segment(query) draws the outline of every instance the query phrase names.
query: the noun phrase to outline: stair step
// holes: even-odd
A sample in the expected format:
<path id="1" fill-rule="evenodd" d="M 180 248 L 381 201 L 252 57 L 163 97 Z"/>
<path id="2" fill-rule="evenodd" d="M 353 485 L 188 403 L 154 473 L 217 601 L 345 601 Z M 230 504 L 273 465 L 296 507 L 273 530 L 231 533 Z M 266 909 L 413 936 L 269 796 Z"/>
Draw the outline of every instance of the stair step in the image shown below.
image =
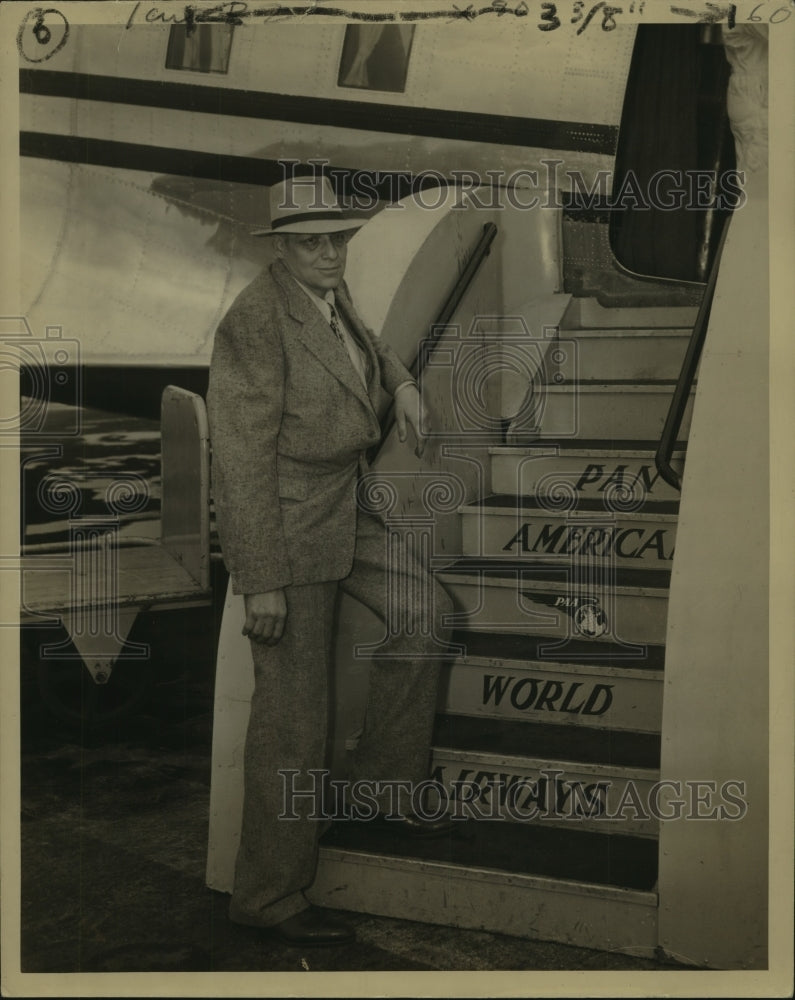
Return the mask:
<path id="1" fill-rule="evenodd" d="M 679 328 L 691 332 L 695 324 L 698 313 L 698 306 L 658 306 L 644 307 L 632 306 L 602 307 L 595 298 L 587 297 L 578 297 L 572 299 L 562 319 L 561 330 L 570 331 L 581 328 Z"/>
<path id="2" fill-rule="evenodd" d="M 307 897 L 317 905 L 602 949 L 653 956 L 657 941 L 657 844 L 646 838 L 500 821 L 466 821 L 451 837 L 423 842 L 401 836 L 384 824 L 338 823 L 322 838 L 317 876 Z"/>
<path id="3" fill-rule="evenodd" d="M 587 434 L 589 438 L 620 440 L 630 440 L 638 437 L 660 439 L 675 387 L 672 382 L 645 383 L 578 381 L 543 386 L 539 396 L 538 408 L 531 413 L 541 439 L 564 437 L 575 438 Z M 694 392 L 691 391 L 680 432 L 685 439 L 690 425 Z M 514 430 L 530 433 L 528 425 Z"/>
<path id="4" fill-rule="evenodd" d="M 587 329 L 562 330 L 552 344 L 557 349 L 547 352 L 545 365 L 548 382 L 557 374 L 568 381 L 584 378 L 624 379 L 641 382 L 648 380 L 674 380 L 678 378 L 691 334 L 690 329 L 591 328 Z"/>
<path id="5" fill-rule="evenodd" d="M 551 437 L 540 443 L 530 441 L 506 442 L 502 445 L 494 445 L 490 447 L 559 449 L 562 454 L 597 451 L 623 455 L 638 452 L 653 454 L 659 444 L 659 439 L 649 438 L 645 439 L 631 438 L 626 439 L 581 437 L 576 439 L 565 436 L 557 438 Z M 687 440 L 680 440 L 675 443 L 675 454 L 683 458 L 686 452 Z"/>
<path id="6" fill-rule="evenodd" d="M 556 445 L 514 446 L 495 446 L 489 449 L 492 491 L 499 494 L 533 495 L 541 492 L 566 490 L 583 497 L 604 497 L 605 493 L 616 496 L 643 497 L 649 500 L 679 500 L 680 492 L 665 482 L 657 472 L 654 461 L 655 446 L 651 449 L 581 448 Z M 673 467 L 681 474 L 684 463 L 684 450 L 674 453 Z"/>
<path id="7" fill-rule="evenodd" d="M 577 567 L 524 560 L 470 559 L 460 560 L 438 571 L 438 575 L 455 602 L 461 626 L 480 631 L 548 635 L 558 640 L 589 639 L 596 645 L 602 642 L 623 643 L 639 657 L 647 644 L 662 645 L 665 640 L 669 571 L 618 568 L 604 577 L 586 580 L 576 578 Z M 566 644 L 561 643 L 557 652 L 565 656 Z M 550 649 L 542 647 L 546 656 Z"/>
<path id="8" fill-rule="evenodd" d="M 430 840 L 406 837 L 387 822 L 345 821 L 335 823 L 321 839 L 322 846 L 388 856 L 545 877 L 650 892 L 655 884 L 657 872 L 657 844 L 646 838 L 617 834 L 603 834 L 526 824 L 522 825 L 499 820 L 462 820 L 461 826 L 448 837 Z"/>
<path id="9" fill-rule="evenodd" d="M 438 714 L 435 721 L 433 741 L 435 746 L 451 749 L 492 753 L 517 757 L 525 756 L 600 766 L 607 765 L 621 768 L 653 770 L 660 767 L 660 739 L 658 734 L 581 729 L 573 730 L 547 723 L 538 723 L 488 718 L 473 718 L 444 714 Z"/>
<path id="10" fill-rule="evenodd" d="M 562 662 L 540 657 L 539 648 L 554 643 L 550 638 L 475 632 L 456 632 L 452 641 L 463 644 L 466 652 L 445 669 L 440 686 L 439 711 L 453 715 L 547 723 L 559 727 L 569 736 L 572 727 L 660 733 L 664 648 L 648 646 L 645 657 L 627 657 L 625 648 L 601 644 L 597 648 L 603 655 L 600 661 L 587 660 L 594 647 L 590 642 L 570 640 L 567 658 Z M 578 655 L 585 657 L 585 662 L 577 662 Z"/>
<path id="11" fill-rule="evenodd" d="M 432 751 L 431 779 L 446 789 L 444 802 L 451 816 L 466 816 L 475 820 L 498 819 L 520 823 L 541 823 L 565 828 L 573 826 L 602 833 L 615 831 L 628 835 L 656 837 L 660 831 L 658 821 L 645 804 L 651 801 L 652 788 L 659 779 L 659 770 L 622 767 L 611 763 L 591 764 L 539 755 L 507 756 L 496 753 L 438 747 Z M 439 797 L 434 796 L 432 809 L 441 808 Z"/>
<path id="12" fill-rule="evenodd" d="M 510 661 L 514 664 L 536 662 L 547 667 L 576 665 L 597 667 L 602 670 L 627 670 L 656 673 L 664 669 L 665 650 L 663 645 L 644 645 L 642 652 L 630 651 L 624 645 L 605 641 L 595 647 L 591 640 L 572 638 L 565 644 L 565 648 L 560 647 L 559 640 L 541 635 L 513 634 L 502 632 L 480 632 L 473 630 L 461 630 L 453 632 L 452 641 L 466 646 L 461 659 L 475 659 L 497 663 Z"/>
<path id="13" fill-rule="evenodd" d="M 467 556 L 514 557 L 533 555 L 566 559 L 614 560 L 616 565 L 637 566 L 664 566 L 672 561 L 675 541 L 678 501 L 648 501 L 640 512 L 624 513 L 606 510 L 607 504 L 598 498 L 574 498 L 575 510 L 550 509 L 557 501 L 554 495 L 537 498 L 500 494 L 490 496 L 461 508 L 463 554 Z M 573 502 L 564 491 L 563 503 Z"/>

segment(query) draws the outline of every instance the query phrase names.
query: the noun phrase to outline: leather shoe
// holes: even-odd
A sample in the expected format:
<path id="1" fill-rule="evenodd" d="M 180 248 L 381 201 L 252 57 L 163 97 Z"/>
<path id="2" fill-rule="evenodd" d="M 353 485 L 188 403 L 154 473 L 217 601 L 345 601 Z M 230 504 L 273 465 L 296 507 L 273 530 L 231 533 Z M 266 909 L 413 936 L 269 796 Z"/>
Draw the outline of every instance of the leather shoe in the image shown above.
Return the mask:
<path id="1" fill-rule="evenodd" d="M 269 935 L 288 945 L 315 946 L 334 946 L 352 943 L 355 939 L 354 931 L 344 923 L 326 914 L 318 907 L 310 906 L 295 915 L 277 924 L 264 928 Z"/>

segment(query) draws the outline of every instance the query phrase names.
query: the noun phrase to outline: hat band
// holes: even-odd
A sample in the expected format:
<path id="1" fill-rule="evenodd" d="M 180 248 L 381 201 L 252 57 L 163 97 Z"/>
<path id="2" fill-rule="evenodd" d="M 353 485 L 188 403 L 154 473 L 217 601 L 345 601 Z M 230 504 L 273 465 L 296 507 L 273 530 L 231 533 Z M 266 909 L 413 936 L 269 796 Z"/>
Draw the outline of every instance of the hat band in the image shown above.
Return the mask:
<path id="1" fill-rule="evenodd" d="M 336 219 L 342 222 L 346 221 L 343 216 L 342 209 L 328 211 L 318 211 L 302 213 L 298 213 L 280 218 L 272 222 L 271 229 L 275 230 L 281 227 L 289 224 L 315 220 L 319 221 Z"/>

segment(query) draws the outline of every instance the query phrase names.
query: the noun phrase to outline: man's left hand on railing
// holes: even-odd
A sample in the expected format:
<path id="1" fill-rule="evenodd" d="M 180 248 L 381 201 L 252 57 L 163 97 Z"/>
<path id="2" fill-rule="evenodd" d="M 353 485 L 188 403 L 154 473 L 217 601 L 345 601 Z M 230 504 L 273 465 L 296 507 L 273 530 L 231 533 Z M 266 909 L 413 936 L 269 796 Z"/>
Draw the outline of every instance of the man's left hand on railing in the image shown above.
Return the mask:
<path id="1" fill-rule="evenodd" d="M 416 382 L 404 382 L 395 392 L 394 397 L 395 418 L 399 440 L 404 443 L 407 439 L 407 429 L 409 425 L 414 432 L 416 439 L 415 455 L 419 458 L 423 455 L 427 438 L 430 428 L 427 411 L 424 406 Z"/>

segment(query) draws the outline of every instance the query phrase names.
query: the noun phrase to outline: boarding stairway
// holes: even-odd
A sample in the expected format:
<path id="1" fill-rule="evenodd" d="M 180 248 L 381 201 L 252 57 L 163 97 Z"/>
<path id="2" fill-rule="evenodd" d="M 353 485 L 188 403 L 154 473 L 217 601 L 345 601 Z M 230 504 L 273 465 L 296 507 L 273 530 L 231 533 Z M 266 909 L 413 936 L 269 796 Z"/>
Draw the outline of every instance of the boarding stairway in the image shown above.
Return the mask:
<path id="1" fill-rule="evenodd" d="M 490 493 L 460 507 L 462 552 L 438 573 L 460 612 L 453 639 L 463 647 L 443 679 L 433 745 L 432 776 L 447 787 L 451 812 L 467 816 L 449 839 L 419 842 L 367 823 L 338 823 L 324 836 L 312 900 L 327 906 L 651 956 L 657 947 L 658 822 L 648 800 L 659 774 L 667 601 L 680 495 L 656 473 L 654 455 L 697 311 L 686 307 L 604 308 L 593 300 L 574 298 L 546 355 L 543 414 L 538 435 L 519 425 L 508 426 L 504 443 L 488 447 Z M 672 459 L 681 470 L 692 400 Z"/>

